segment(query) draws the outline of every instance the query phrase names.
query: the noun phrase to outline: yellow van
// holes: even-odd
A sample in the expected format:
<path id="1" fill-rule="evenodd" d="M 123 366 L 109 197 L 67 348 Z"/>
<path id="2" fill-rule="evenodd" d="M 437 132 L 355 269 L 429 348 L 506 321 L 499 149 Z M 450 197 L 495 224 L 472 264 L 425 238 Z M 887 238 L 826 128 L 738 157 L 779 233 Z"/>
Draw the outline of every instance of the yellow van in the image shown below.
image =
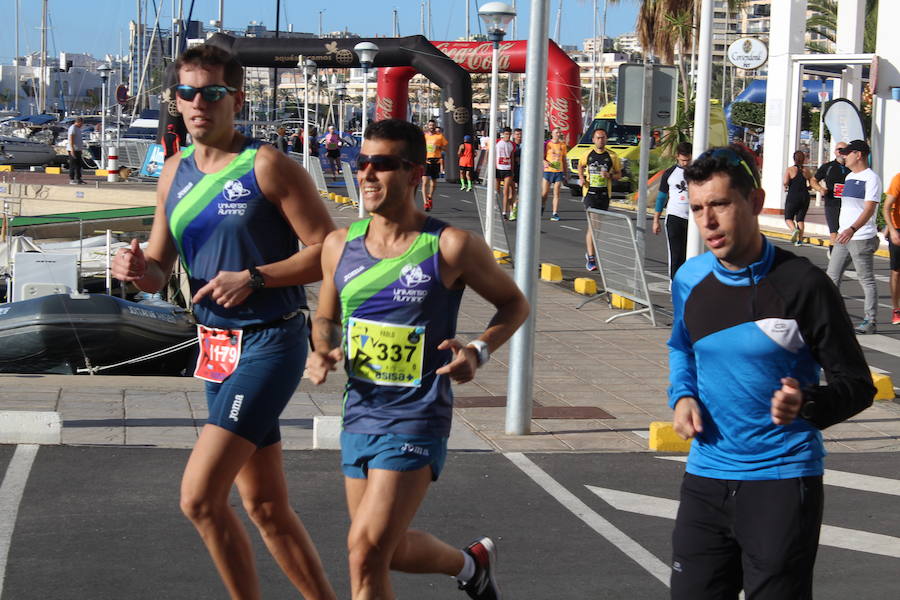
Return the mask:
<path id="1" fill-rule="evenodd" d="M 566 183 L 573 195 L 580 196 L 582 191 L 578 183 L 578 169 L 579 161 L 586 157 L 593 145 L 593 133 L 598 129 L 604 129 L 608 135 L 607 147 L 616 152 L 621 162 L 623 173 L 623 178 L 613 183 L 613 195 L 620 196 L 637 190 L 640 150 L 640 127 L 621 125 L 616 122 L 616 103 L 612 102 L 601 108 L 587 128 L 576 146 L 570 149 L 567 154 L 569 169 L 569 177 Z M 728 139 L 724 112 L 718 100 L 711 100 L 710 115 L 710 133 L 709 146 L 717 146 L 726 145 Z M 650 154 L 650 174 L 663 166 L 660 148 L 652 148 Z"/>

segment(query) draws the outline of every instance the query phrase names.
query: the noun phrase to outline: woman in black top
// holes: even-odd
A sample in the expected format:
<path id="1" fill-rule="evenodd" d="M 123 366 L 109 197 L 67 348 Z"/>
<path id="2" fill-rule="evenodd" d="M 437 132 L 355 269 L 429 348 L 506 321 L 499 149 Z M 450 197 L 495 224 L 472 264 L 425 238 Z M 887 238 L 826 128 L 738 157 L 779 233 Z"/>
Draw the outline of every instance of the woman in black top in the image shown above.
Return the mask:
<path id="1" fill-rule="evenodd" d="M 805 217 L 808 209 L 810 200 L 809 193 L 809 186 L 810 172 L 804 165 L 806 156 L 804 152 L 798 150 L 793 155 L 794 164 L 786 169 L 783 180 L 787 196 L 784 208 L 784 216 L 788 229 L 792 232 L 791 240 L 797 247 L 802 244 Z"/>

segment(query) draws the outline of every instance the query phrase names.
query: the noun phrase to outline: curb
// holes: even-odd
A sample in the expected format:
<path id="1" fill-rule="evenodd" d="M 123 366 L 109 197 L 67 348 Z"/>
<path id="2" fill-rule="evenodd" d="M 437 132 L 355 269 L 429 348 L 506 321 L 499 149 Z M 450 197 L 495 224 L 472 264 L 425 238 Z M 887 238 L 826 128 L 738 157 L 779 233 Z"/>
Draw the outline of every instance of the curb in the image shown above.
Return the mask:
<path id="1" fill-rule="evenodd" d="M 61 436 L 62 422 L 60 413 L 56 412 L 20 411 L 0 411 L 0 444 L 30 444 L 57 445 L 61 444 Z"/>

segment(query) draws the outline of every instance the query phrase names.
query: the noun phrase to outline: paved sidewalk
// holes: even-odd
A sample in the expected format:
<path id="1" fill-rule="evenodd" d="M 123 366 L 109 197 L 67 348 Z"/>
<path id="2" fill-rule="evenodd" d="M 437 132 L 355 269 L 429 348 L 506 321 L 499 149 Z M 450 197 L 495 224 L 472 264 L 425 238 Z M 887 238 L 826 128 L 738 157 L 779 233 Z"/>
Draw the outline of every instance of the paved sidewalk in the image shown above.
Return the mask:
<path id="1" fill-rule="evenodd" d="M 650 422 L 671 419 L 666 403 L 668 326 L 653 328 L 644 317 L 628 316 L 608 324 L 603 321 L 616 312 L 601 301 L 591 302 L 579 311 L 574 309 L 583 298 L 558 285 L 540 282 L 539 286 L 534 367 L 535 418 L 531 422 L 531 435 L 511 436 L 504 434 L 509 347 L 499 350 L 471 383 L 455 387 L 457 402 L 451 447 L 460 450 L 542 451 L 648 451 L 647 432 Z M 207 415 L 201 381 L 190 378 L 40 375 L 4 375 L 0 377 L 0 410 L 59 411 L 63 420 L 62 443 L 186 448 L 192 446 Z M 900 403 L 879 402 L 853 420 L 825 431 L 829 451 L 900 451 Z M 336 372 L 325 385 L 316 388 L 305 378 L 282 417 L 282 431 L 287 449 L 313 448 L 313 418 L 318 415 L 339 415 L 344 377 Z M 459 323 L 460 338 L 477 336 L 492 313 L 491 306 L 470 291 L 464 296 Z"/>
<path id="2" fill-rule="evenodd" d="M 451 448 L 462 450 L 539 451 L 648 451 L 649 423 L 672 419 L 666 403 L 668 323 L 663 316 L 655 329 L 643 316 L 627 316 L 608 324 L 604 321 L 617 312 L 600 299 L 575 310 L 584 298 L 561 285 L 542 282 L 538 285 L 534 366 L 534 415 L 529 436 L 505 435 L 505 406 L 508 372 L 508 345 L 499 350 L 471 383 L 454 387 L 456 406 Z M 191 448 L 207 416 L 201 381 L 191 378 L 37 375 L 0 375 L 0 410 L 59 411 L 63 420 L 62 443 Z M 833 452 L 900 451 L 900 403 L 878 401 L 874 406 L 850 421 L 826 430 L 826 447 Z M 327 383 L 317 388 L 305 379 L 282 416 L 282 433 L 286 449 L 313 448 L 313 417 L 320 415 L 339 415 L 344 376 L 334 372 Z M 492 306 L 469 290 L 463 298 L 457 335 L 465 340 L 479 335 L 493 313 Z M 356 215 L 328 204 L 339 227 L 355 219 Z M 310 295 L 314 302 L 316 286 L 311 286 Z"/>

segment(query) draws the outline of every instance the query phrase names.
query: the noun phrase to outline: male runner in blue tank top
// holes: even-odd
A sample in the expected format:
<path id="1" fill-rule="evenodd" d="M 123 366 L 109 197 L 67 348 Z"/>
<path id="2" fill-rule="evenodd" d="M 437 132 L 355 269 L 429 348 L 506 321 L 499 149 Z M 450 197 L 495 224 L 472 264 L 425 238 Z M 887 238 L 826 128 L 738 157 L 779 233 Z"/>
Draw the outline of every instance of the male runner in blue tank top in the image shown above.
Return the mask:
<path id="1" fill-rule="evenodd" d="M 287 499 L 278 418 L 300 381 L 307 351 L 306 300 L 302 285 L 321 278 L 320 258 L 323 239 L 335 228 L 307 173 L 274 147 L 242 136 L 234 128 L 235 114 L 243 107 L 243 68 L 230 54 L 210 46 L 199 46 L 186 51 L 176 63 L 180 84 L 176 88 L 176 105 L 195 144 L 165 161 L 157 190 L 158 203 L 147 251 L 143 252 L 137 242 L 115 256 L 112 275 L 153 293 L 166 285 L 175 260 L 180 259 L 189 275 L 195 314 L 200 325 L 201 350 L 195 375 L 205 380 L 209 416 L 188 461 L 181 484 L 181 508 L 199 532 L 232 598 L 257 599 L 260 592 L 250 540 L 228 500 L 232 484 L 236 483 L 245 508 L 280 567 L 306 599 L 336 599 L 312 541 Z M 306 246 L 298 252 L 298 239 Z"/>
<path id="2" fill-rule="evenodd" d="M 358 161 L 358 178 L 363 201 L 372 217 L 328 235 L 322 254 L 323 278 L 313 330 L 313 349 L 307 364 L 310 380 L 319 384 L 343 359 L 349 376 L 344 399 L 342 446 L 342 465 L 351 521 L 348 545 L 353 600 L 394 599 L 389 573 L 390 569 L 415 573 L 442 573 L 456 577 L 462 589 L 473 599 L 495 600 L 501 597 L 493 575 L 495 548 L 491 538 L 481 537 L 461 551 L 424 532 L 408 528 L 431 482 L 438 478 L 445 459 L 452 414 L 451 380 L 462 383 L 470 381 L 492 352 L 506 341 L 527 317 L 529 305 L 513 281 L 499 268 L 483 239 L 432 218 L 415 209 L 415 193 L 425 166 L 425 140 L 421 129 L 405 121 L 383 120 L 368 126 Z M 457 314 L 462 294 L 467 285 L 498 308 L 485 332 L 467 345 L 455 339 Z"/>

